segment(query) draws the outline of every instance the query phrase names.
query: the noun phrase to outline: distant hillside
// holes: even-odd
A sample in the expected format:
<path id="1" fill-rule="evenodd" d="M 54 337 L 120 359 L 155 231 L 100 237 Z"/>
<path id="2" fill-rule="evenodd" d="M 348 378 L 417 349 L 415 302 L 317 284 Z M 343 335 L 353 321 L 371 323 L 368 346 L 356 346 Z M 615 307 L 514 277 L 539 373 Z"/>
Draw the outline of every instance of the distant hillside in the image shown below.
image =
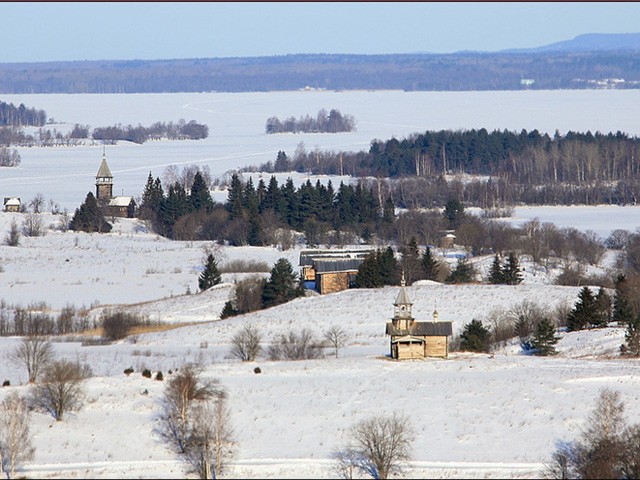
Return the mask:
<path id="1" fill-rule="evenodd" d="M 0 93 L 142 93 L 220 91 L 228 92 L 294 90 L 310 87 L 319 89 L 340 90 L 366 89 L 444 91 L 605 88 L 640 88 L 640 34 L 614 35 L 589 34 L 569 41 L 525 51 L 483 52 L 470 52 L 450 54 L 403 54 L 381 55 L 306 54 L 264 57 L 155 60 L 58 62 L 0 64 Z"/>
<path id="2" fill-rule="evenodd" d="M 532 53 L 553 52 L 570 52 L 601 51 L 623 51 L 627 50 L 640 51 L 640 33 L 614 34 L 585 34 L 575 37 L 574 39 L 558 42 L 544 46 L 529 49 L 507 50 L 507 52 L 518 52 L 523 53 L 528 52 Z"/>

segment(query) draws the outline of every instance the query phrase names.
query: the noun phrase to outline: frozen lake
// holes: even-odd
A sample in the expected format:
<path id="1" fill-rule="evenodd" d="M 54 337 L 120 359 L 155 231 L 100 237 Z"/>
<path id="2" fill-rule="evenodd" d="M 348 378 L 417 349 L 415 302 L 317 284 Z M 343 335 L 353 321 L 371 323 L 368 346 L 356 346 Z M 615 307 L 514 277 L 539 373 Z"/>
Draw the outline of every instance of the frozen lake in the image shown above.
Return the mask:
<path id="1" fill-rule="evenodd" d="M 44 110 L 65 128 L 76 123 L 87 124 L 92 128 L 117 124 L 148 126 L 157 121 L 195 120 L 209 125 L 210 137 L 199 141 L 160 141 L 137 145 L 124 142 L 106 148 L 108 162 L 114 176 L 114 194 L 140 196 L 149 172 L 160 177 L 167 166 L 196 164 L 209 167 L 213 176 L 220 176 L 232 169 L 275 160 L 278 151 L 283 150 L 291 157 L 299 143 L 303 142 L 307 151 L 318 149 L 353 151 L 367 150 L 372 139 L 402 138 L 410 134 L 427 130 L 480 128 L 508 130 L 537 129 L 542 132 L 591 131 L 607 132 L 620 130 L 633 135 L 640 135 L 637 112 L 640 101 L 640 90 L 578 90 L 572 91 L 438 92 L 372 91 L 306 91 L 251 93 L 103 94 L 3 95 L 0 100 Z M 87 192 L 95 190 L 95 177 L 102 155 L 102 145 L 75 147 L 21 148 L 22 163 L 19 168 L 0 168 L 0 197 L 18 196 L 27 201 L 39 192 L 72 212 L 82 202 Z M 327 110 L 334 108 L 355 117 L 357 130 L 349 133 L 265 135 L 264 128 L 267 117 L 314 116 L 323 108 Z"/>

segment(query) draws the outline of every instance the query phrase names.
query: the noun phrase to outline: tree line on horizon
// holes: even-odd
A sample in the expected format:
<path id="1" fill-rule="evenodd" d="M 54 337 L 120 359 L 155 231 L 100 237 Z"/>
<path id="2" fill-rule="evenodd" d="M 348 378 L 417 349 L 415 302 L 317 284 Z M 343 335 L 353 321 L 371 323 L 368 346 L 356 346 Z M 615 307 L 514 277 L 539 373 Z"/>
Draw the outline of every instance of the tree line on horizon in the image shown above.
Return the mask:
<path id="1" fill-rule="evenodd" d="M 306 151 L 303 144 L 299 144 L 293 156 L 279 155 L 276 161 L 244 169 L 269 172 L 295 171 L 323 175 L 349 175 L 355 177 L 372 177 L 386 181 L 395 194 L 396 206 L 430 208 L 434 203 L 442 205 L 442 191 L 448 196 L 454 195 L 468 204 L 483 207 L 523 204 L 635 204 L 640 194 L 640 138 L 620 132 L 606 134 L 588 132 L 584 133 L 570 131 L 563 135 L 556 131 L 554 135 L 542 134 L 538 130 L 504 131 L 495 130 L 491 132 L 482 129 L 428 131 L 401 139 L 373 140 L 368 151 L 349 152 L 319 151 Z M 454 178 L 463 175 L 473 176 L 469 181 L 459 182 Z M 446 176 L 455 179 L 447 181 Z"/>
<path id="2" fill-rule="evenodd" d="M 301 90 L 308 86 L 318 89 L 342 90 L 469 91 L 493 90 L 554 89 L 598 89 L 597 80 L 625 79 L 625 83 L 616 83 L 615 88 L 638 88 L 640 84 L 640 52 L 631 50 L 613 52 L 593 51 L 571 52 L 502 53 L 400 54 L 365 55 L 343 54 L 301 54 L 269 57 L 142 60 L 109 60 L 74 62 L 49 62 L 22 64 L 0 64 L 0 93 L 117 93 L 214 92 L 260 92 Z M 522 79 L 533 79 L 533 83 L 523 83 Z"/>

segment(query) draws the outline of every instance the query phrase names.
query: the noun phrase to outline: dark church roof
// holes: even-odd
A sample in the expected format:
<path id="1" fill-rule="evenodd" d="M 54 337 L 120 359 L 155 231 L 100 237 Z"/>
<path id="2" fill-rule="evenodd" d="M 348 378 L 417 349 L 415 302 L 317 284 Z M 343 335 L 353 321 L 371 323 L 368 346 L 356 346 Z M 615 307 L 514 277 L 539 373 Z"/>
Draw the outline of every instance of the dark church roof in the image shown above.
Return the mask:
<path id="1" fill-rule="evenodd" d="M 386 334 L 394 336 L 404 336 L 408 335 L 415 336 L 452 336 L 452 322 L 447 321 L 429 322 L 416 322 L 411 325 L 409 329 L 401 329 L 394 327 L 392 322 L 388 322 L 386 325 Z"/>

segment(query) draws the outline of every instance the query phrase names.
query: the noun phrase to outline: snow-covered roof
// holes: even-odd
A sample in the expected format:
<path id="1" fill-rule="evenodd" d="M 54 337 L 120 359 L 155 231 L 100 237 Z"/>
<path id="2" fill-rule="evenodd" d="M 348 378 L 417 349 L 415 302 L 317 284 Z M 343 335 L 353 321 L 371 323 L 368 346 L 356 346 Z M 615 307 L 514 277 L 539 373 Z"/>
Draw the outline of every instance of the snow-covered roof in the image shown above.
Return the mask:
<path id="1" fill-rule="evenodd" d="M 131 203 L 133 201 L 133 197 L 131 196 L 116 196 L 118 197 L 114 197 L 109 201 L 108 206 L 123 207 L 128 207 Z"/>
<path id="2" fill-rule="evenodd" d="M 20 206 L 21 204 L 20 198 L 16 197 L 9 197 L 4 199 L 4 205 L 7 206 Z"/>

